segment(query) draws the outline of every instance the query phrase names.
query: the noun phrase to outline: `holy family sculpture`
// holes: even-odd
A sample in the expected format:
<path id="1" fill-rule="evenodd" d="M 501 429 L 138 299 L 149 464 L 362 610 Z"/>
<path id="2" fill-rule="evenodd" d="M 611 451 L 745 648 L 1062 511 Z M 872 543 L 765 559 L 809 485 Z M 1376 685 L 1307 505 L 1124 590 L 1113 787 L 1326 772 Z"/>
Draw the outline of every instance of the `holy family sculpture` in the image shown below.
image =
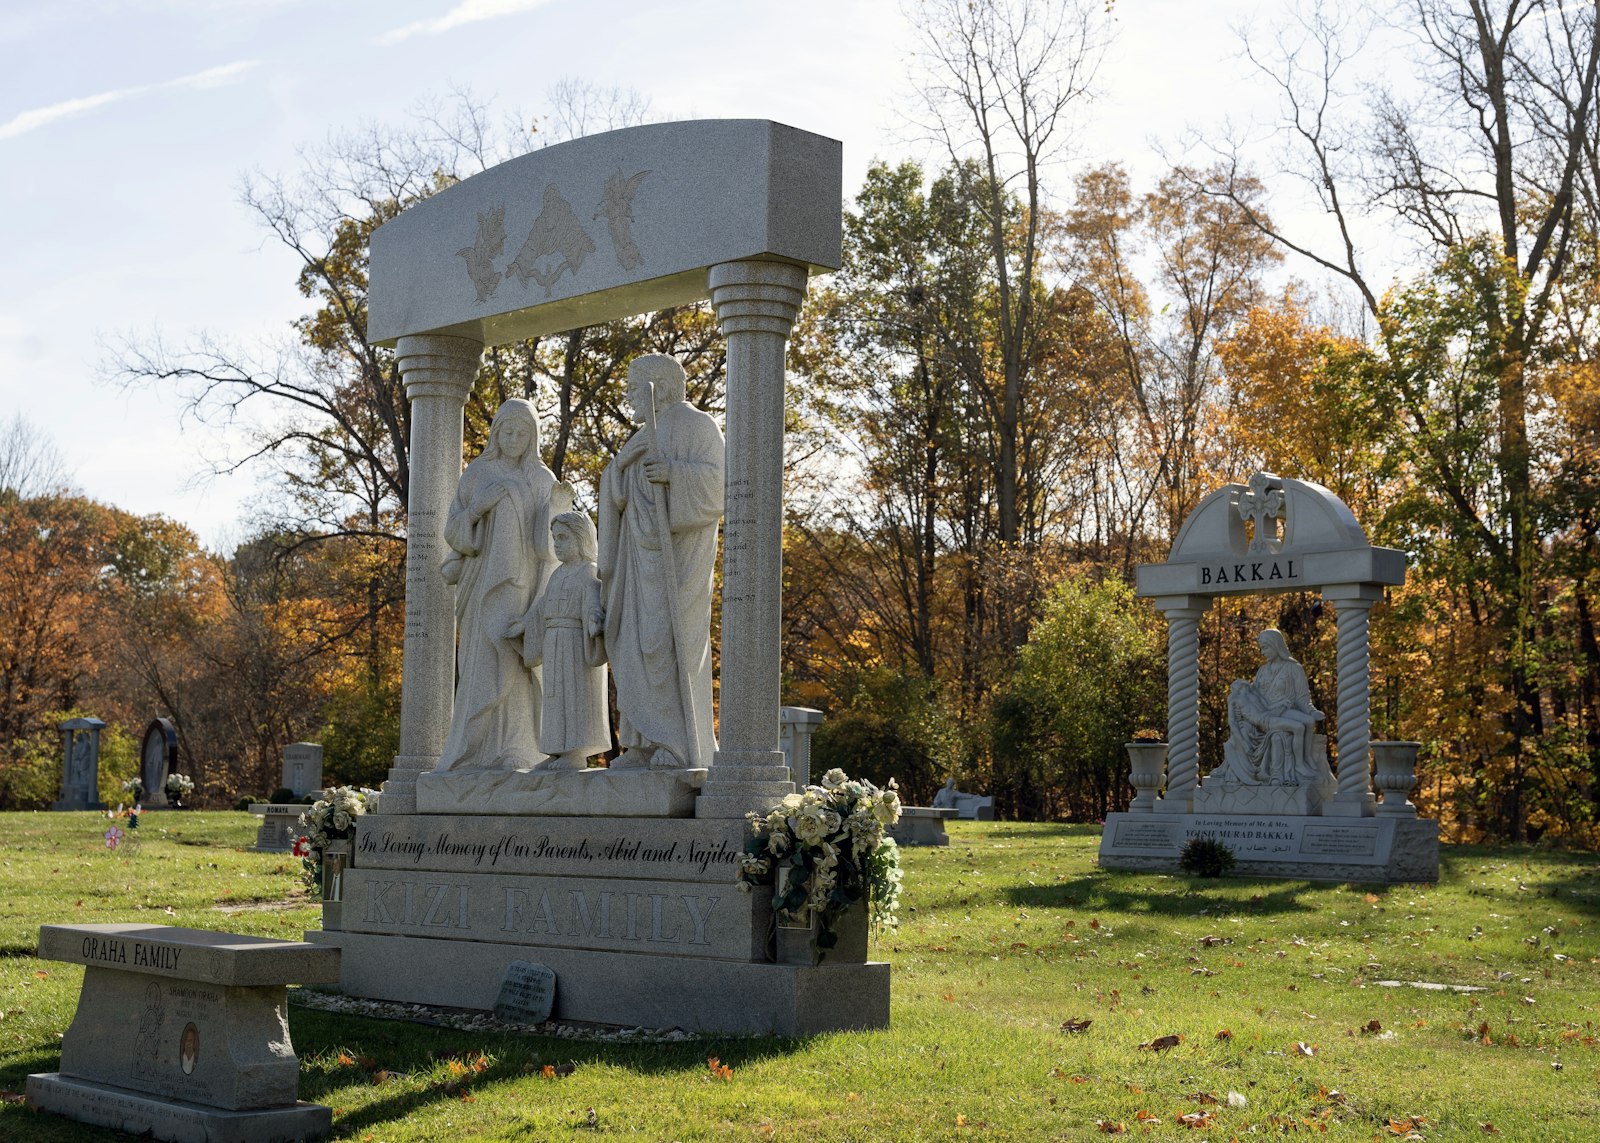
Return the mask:
<path id="1" fill-rule="evenodd" d="M 580 770 L 611 745 L 607 674 L 616 679 L 619 755 L 611 769 L 679 769 L 706 766 L 713 754 L 710 612 L 718 526 L 723 511 L 724 439 L 713 418 L 685 401 L 685 371 L 670 355 L 648 355 L 631 362 L 626 391 L 638 428 L 601 475 L 598 525 L 574 508 L 575 488 L 556 477 L 540 458 L 537 416 L 530 401 L 507 399 L 493 418 L 486 447 L 462 474 L 445 523 L 444 578 L 456 591 L 457 681 L 451 725 L 436 770 L 499 769 L 554 771 Z"/>

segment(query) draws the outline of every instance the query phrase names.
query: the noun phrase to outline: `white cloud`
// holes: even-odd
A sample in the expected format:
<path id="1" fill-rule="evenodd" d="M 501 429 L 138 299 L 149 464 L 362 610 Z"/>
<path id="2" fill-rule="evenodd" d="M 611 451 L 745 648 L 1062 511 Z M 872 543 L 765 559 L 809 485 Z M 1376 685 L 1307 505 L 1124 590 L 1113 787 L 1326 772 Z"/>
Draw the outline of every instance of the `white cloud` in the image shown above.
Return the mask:
<path id="1" fill-rule="evenodd" d="M 108 91 L 21 112 L 0 126 L 0 140 L 14 138 L 62 119 L 87 112 L 128 98 L 156 91 L 181 88 L 207 88 L 231 81 L 257 66 L 258 60 L 241 60 L 171 80 Z"/>
<path id="2" fill-rule="evenodd" d="M 527 11 L 547 4 L 551 0 L 461 0 L 456 6 L 442 16 L 432 19 L 417 21 L 392 30 L 379 37 L 377 43 L 390 45 L 416 35 L 432 35 L 448 31 L 463 25 Z"/>

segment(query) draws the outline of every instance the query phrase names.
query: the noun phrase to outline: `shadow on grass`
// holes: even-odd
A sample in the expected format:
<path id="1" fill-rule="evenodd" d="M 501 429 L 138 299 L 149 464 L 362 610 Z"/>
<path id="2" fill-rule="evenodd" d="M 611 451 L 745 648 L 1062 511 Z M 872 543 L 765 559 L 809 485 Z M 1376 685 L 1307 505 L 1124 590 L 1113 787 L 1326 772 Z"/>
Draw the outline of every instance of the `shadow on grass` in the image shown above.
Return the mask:
<path id="1" fill-rule="evenodd" d="M 1278 914 L 1313 912 L 1322 906 L 1300 899 L 1320 886 L 1312 882 L 1233 878 L 1223 881 L 1166 874 L 1172 888 L 1152 891 L 1149 874 L 1114 871 L 1098 871 L 1050 885 L 1007 886 L 1003 897 L 1014 906 L 1032 909 L 1058 908 L 1124 912 L 1132 916 L 1190 917 L 1202 910 L 1231 913 Z M 1255 889 L 1246 898 L 1240 890 Z"/>
<path id="2" fill-rule="evenodd" d="M 571 1065 L 576 1072 L 595 1067 L 620 1068 L 645 1077 L 703 1073 L 712 1055 L 735 1070 L 761 1060 L 787 1054 L 805 1045 L 808 1041 L 783 1038 L 713 1037 L 669 1043 L 610 1043 L 498 1032 L 480 1032 L 292 1008 L 293 1040 L 302 1064 L 299 1092 L 300 1099 L 338 1106 L 340 1093 L 354 1086 L 370 1086 L 379 1069 L 399 1075 L 393 1094 L 340 1113 L 335 1131 L 346 1138 L 408 1116 L 422 1108 L 458 1100 L 476 1090 L 517 1080 L 560 1085 L 561 1078 L 541 1078 L 542 1067 Z M 420 1079 L 438 1070 L 442 1060 L 469 1060 L 480 1051 L 493 1060 L 484 1070 L 434 1081 Z M 356 1063 L 327 1070 L 320 1061 L 346 1052 Z"/>
<path id="3" fill-rule="evenodd" d="M 1468 887 L 1467 892 L 1475 896 L 1535 896 L 1561 900 L 1564 907 L 1600 916 L 1600 854 L 1528 846 L 1447 845 L 1441 847 L 1441 880 L 1459 884 L 1481 877 L 1503 876 L 1506 880 L 1505 886 Z"/>
<path id="4" fill-rule="evenodd" d="M 37 1045 L 7 1055 L 0 1067 L 0 1089 L 16 1092 L 22 1092 L 28 1075 L 58 1071 L 60 1062 L 60 1045 L 52 1046 Z"/>

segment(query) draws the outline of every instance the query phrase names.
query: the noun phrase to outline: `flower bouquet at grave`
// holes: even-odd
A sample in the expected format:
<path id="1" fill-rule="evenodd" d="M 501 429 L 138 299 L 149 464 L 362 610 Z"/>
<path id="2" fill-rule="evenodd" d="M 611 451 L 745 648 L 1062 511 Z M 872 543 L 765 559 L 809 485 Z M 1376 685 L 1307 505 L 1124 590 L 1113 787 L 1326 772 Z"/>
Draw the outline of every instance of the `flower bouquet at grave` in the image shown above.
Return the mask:
<path id="1" fill-rule="evenodd" d="M 120 802 L 115 809 L 105 811 L 105 817 L 111 823 L 102 836 L 107 850 L 114 852 L 121 846 L 127 856 L 131 856 L 138 851 L 138 829 L 142 808 L 136 803 L 125 808 Z"/>
<path id="2" fill-rule="evenodd" d="M 356 818 L 367 812 L 367 795 L 362 789 L 341 786 L 326 790 L 325 796 L 300 815 L 299 824 L 306 831 L 295 839 L 291 851 L 301 858 L 306 881 L 314 893 L 320 889 L 324 852 L 331 841 L 348 839 L 354 836 Z"/>
<path id="3" fill-rule="evenodd" d="M 835 925 L 845 911 L 865 898 L 872 924 L 894 926 L 902 879 L 897 845 L 884 831 L 899 820 L 901 806 L 893 779 L 884 790 L 867 781 L 850 779 L 841 769 L 830 769 L 819 784 L 790 795 L 766 814 L 750 813 L 751 835 L 739 860 L 738 888 L 747 892 L 756 886 L 772 886 L 775 921 L 803 924 L 809 910 L 817 917 L 817 948 L 825 950 L 837 945 Z"/>
<path id="4" fill-rule="evenodd" d="M 164 785 L 164 790 L 167 796 L 175 806 L 181 806 L 182 800 L 188 796 L 194 789 L 194 782 L 186 775 L 179 773 L 172 773 L 167 776 Z"/>
<path id="5" fill-rule="evenodd" d="M 128 794 L 135 805 L 141 804 L 145 796 L 144 786 L 141 778 L 136 776 L 122 782 L 122 789 Z"/>

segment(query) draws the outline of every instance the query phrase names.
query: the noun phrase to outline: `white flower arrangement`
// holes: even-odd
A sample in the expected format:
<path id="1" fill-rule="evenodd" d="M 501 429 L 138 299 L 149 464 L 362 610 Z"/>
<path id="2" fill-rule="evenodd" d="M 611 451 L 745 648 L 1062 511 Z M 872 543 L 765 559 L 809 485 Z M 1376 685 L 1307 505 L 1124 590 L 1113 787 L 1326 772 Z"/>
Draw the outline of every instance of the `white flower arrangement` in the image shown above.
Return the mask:
<path id="1" fill-rule="evenodd" d="M 168 796 L 182 798 L 188 795 L 194 788 L 194 782 L 186 775 L 174 772 L 168 775 L 164 784 L 164 790 Z"/>
<path id="2" fill-rule="evenodd" d="M 293 852 L 302 858 L 305 875 L 314 891 L 319 888 L 324 850 L 330 841 L 351 838 L 354 833 L 355 819 L 368 811 L 367 791 L 346 786 L 325 790 L 325 796 L 300 815 L 299 822 L 304 832 L 294 841 Z"/>
<path id="3" fill-rule="evenodd" d="M 900 819 L 901 806 L 893 779 L 884 790 L 867 781 L 851 779 L 836 767 L 825 774 L 820 783 L 790 795 L 766 814 L 749 813 L 752 834 L 739 861 L 738 888 L 747 892 L 757 885 L 773 886 L 773 907 L 779 921 L 791 922 L 814 909 L 818 918 L 817 947 L 828 950 L 838 942 L 832 925 L 842 913 L 865 896 L 873 925 L 895 926 L 902 877 L 897 847 L 885 831 Z M 777 871 L 786 864 L 788 871 L 780 885 Z"/>

